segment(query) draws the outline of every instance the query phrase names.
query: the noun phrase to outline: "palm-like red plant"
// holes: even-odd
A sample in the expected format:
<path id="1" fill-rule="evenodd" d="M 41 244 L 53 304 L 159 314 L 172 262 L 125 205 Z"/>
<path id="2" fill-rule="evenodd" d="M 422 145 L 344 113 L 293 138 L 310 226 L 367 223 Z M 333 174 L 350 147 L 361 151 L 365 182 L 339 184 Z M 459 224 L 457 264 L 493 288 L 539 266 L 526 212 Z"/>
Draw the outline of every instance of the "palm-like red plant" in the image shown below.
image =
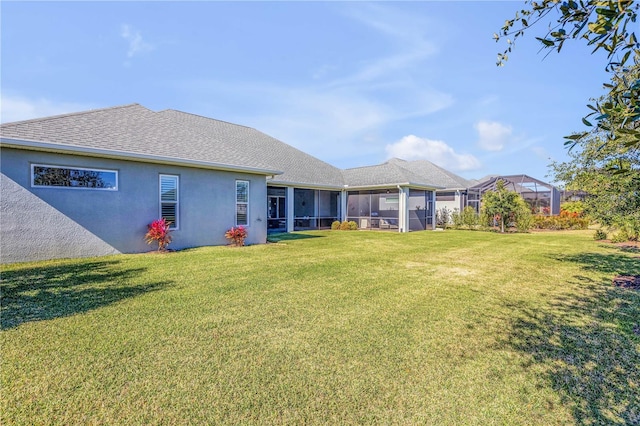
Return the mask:
<path id="1" fill-rule="evenodd" d="M 148 231 L 145 237 L 146 242 L 149 244 L 156 242 L 158 243 L 158 251 L 166 251 L 168 245 L 171 241 L 172 237 L 169 230 L 170 222 L 168 222 L 163 218 L 154 221 L 148 225 Z"/>
<path id="2" fill-rule="evenodd" d="M 230 229 L 225 233 L 225 237 L 233 242 L 237 246 L 244 246 L 244 241 L 247 237 L 247 233 L 246 229 L 242 226 L 237 226 Z"/>

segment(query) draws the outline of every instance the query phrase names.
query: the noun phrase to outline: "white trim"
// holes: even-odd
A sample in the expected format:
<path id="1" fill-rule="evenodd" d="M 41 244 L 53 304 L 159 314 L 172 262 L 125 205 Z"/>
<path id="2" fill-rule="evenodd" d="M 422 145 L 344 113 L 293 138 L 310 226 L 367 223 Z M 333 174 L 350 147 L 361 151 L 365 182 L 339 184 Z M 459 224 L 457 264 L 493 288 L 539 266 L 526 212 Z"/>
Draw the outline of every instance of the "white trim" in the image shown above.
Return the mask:
<path id="1" fill-rule="evenodd" d="M 164 174 L 160 173 L 158 180 L 158 203 L 159 213 L 158 217 L 162 218 L 162 204 L 175 204 L 175 214 L 176 218 L 174 223 L 168 228 L 171 230 L 179 230 L 180 226 L 180 211 L 179 207 L 180 201 L 180 176 L 172 174 Z M 162 200 L 162 178 L 164 177 L 175 178 L 176 182 L 176 201 L 170 201 Z"/>
<path id="2" fill-rule="evenodd" d="M 250 226 L 250 213 L 249 209 L 250 201 L 250 180 L 235 179 L 235 207 L 236 205 L 235 214 L 235 226 L 242 226 L 246 228 Z M 247 195 L 246 193 L 247 201 L 245 202 L 238 202 L 238 183 L 245 182 L 247 186 Z M 238 205 L 246 205 L 246 224 L 238 224 Z"/>
<path id="3" fill-rule="evenodd" d="M 32 188 L 45 189 L 63 189 L 80 190 L 103 191 L 109 191 L 114 192 L 118 191 L 119 185 L 119 175 L 117 170 L 107 169 L 103 169 L 83 167 L 60 165 L 43 164 L 37 163 L 32 163 L 30 166 L 30 183 Z M 42 185 L 35 185 L 34 179 L 35 167 L 41 167 L 74 170 L 81 170 L 97 172 L 111 173 L 115 173 L 115 187 L 109 188 L 100 188 L 73 186 Z"/>
<path id="4" fill-rule="evenodd" d="M 86 147 L 82 146 L 35 141 L 7 138 L 0 138 L 0 146 L 11 148 L 17 148 L 38 151 L 61 153 L 103 158 L 144 162 L 207 169 L 248 173 L 268 176 L 284 174 L 284 172 L 275 170 L 241 166 L 219 163 L 162 156 L 107 149 Z"/>

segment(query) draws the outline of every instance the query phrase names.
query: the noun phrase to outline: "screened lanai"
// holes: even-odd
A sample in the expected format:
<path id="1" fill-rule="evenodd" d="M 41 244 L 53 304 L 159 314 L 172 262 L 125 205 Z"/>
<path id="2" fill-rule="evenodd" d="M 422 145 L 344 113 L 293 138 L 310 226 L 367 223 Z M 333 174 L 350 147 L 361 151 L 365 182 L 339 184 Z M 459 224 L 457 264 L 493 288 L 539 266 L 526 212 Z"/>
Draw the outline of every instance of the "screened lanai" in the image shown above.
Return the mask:
<path id="1" fill-rule="evenodd" d="M 327 229 L 331 227 L 332 222 L 340 219 L 340 191 L 268 186 L 267 190 L 268 206 L 268 216 L 267 223 L 269 232 L 286 232 L 294 230 Z M 293 211 L 289 211 L 290 207 L 293 207 Z"/>
<path id="2" fill-rule="evenodd" d="M 433 227 L 433 191 L 414 189 L 409 189 L 406 195 L 407 189 L 400 190 L 395 189 L 384 189 L 351 191 L 347 192 L 347 220 L 356 222 L 359 229 L 381 229 L 403 231 L 403 226 L 408 226 L 409 231 L 425 230 Z M 408 225 L 404 225 L 406 219 L 401 216 L 401 211 L 408 211 Z M 405 210 L 401 204 L 403 199 L 407 195 L 408 204 Z"/>
<path id="3" fill-rule="evenodd" d="M 558 215 L 560 212 L 560 191 L 552 185 L 526 175 L 511 175 L 509 176 L 493 176 L 470 188 L 469 191 L 476 191 L 481 194 L 489 190 L 495 190 L 497 182 L 501 180 L 505 183 L 505 187 L 510 190 L 519 193 L 530 206 L 533 213 L 537 214 L 552 215 Z"/>

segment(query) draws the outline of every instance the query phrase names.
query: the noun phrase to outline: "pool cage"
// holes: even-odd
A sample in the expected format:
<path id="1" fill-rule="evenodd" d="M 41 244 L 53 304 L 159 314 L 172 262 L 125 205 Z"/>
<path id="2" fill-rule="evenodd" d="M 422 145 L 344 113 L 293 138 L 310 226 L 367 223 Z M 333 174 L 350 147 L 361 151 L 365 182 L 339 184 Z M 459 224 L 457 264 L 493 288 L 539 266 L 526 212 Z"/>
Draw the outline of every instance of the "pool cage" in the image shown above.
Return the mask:
<path id="1" fill-rule="evenodd" d="M 479 194 L 478 200 L 487 190 L 495 190 L 497 182 L 501 180 L 505 183 L 505 187 L 510 190 L 519 193 L 530 206 L 532 213 L 546 215 L 560 215 L 561 192 L 552 185 L 526 175 L 511 175 L 509 176 L 493 176 L 470 188 L 469 193 Z M 469 199 L 466 205 L 472 205 Z M 475 204 L 473 206 L 477 208 Z"/>

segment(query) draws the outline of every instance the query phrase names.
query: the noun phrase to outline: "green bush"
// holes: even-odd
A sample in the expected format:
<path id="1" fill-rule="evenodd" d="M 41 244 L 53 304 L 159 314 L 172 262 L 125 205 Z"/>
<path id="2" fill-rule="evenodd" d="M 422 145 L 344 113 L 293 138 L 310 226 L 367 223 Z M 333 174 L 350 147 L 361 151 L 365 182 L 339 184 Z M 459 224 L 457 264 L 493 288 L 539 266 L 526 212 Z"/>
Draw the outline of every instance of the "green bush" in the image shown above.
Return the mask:
<path id="1" fill-rule="evenodd" d="M 350 230 L 350 226 L 348 222 L 346 221 L 345 221 L 340 224 L 340 230 Z"/>
<path id="2" fill-rule="evenodd" d="M 601 229 L 597 229 L 594 235 L 594 240 L 605 240 L 607 237 L 607 233 Z"/>
<path id="3" fill-rule="evenodd" d="M 451 220 L 455 229 L 458 229 L 462 228 L 463 224 L 463 219 L 462 215 L 459 211 L 458 209 L 454 209 L 454 210 L 451 214 Z"/>
<path id="4" fill-rule="evenodd" d="M 626 229 L 621 229 L 612 236 L 611 241 L 611 242 L 615 243 L 619 243 L 626 242 L 630 240 L 630 236 Z"/>
<path id="5" fill-rule="evenodd" d="M 341 225 L 340 221 L 335 220 L 337 221 L 332 222 L 331 226 L 331 230 L 339 230 Z"/>
<path id="6" fill-rule="evenodd" d="M 473 207 L 467 205 L 463 210 L 461 214 L 461 219 L 462 225 L 466 226 L 469 229 L 475 229 L 479 223 L 479 216 Z"/>
<path id="7" fill-rule="evenodd" d="M 354 221 L 350 221 L 348 222 L 349 228 L 349 230 L 357 230 L 358 228 L 358 226 L 356 222 Z"/>
<path id="8" fill-rule="evenodd" d="M 446 207 L 442 207 L 444 208 L 437 209 L 436 212 L 436 225 L 441 227 L 446 228 L 451 225 L 451 210 Z"/>
<path id="9" fill-rule="evenodd" d="M 565 202 L 561 204 L 561 210 L 568 211 L 566 212 L 576 213 L 580 215 L 584 215 L 585 206 L 584 202 L 580 201 L 568 201 L 570 202 Z"/>
<path id="10" fill-rule="evenodd" d="M 533 228 L 537 229 L 558 230 L 568 230 L 587 229 L 589 225 L 589 219 L 582 217 L 568 216 L 553 216 L 535 215 L 533 218 Z"/>

